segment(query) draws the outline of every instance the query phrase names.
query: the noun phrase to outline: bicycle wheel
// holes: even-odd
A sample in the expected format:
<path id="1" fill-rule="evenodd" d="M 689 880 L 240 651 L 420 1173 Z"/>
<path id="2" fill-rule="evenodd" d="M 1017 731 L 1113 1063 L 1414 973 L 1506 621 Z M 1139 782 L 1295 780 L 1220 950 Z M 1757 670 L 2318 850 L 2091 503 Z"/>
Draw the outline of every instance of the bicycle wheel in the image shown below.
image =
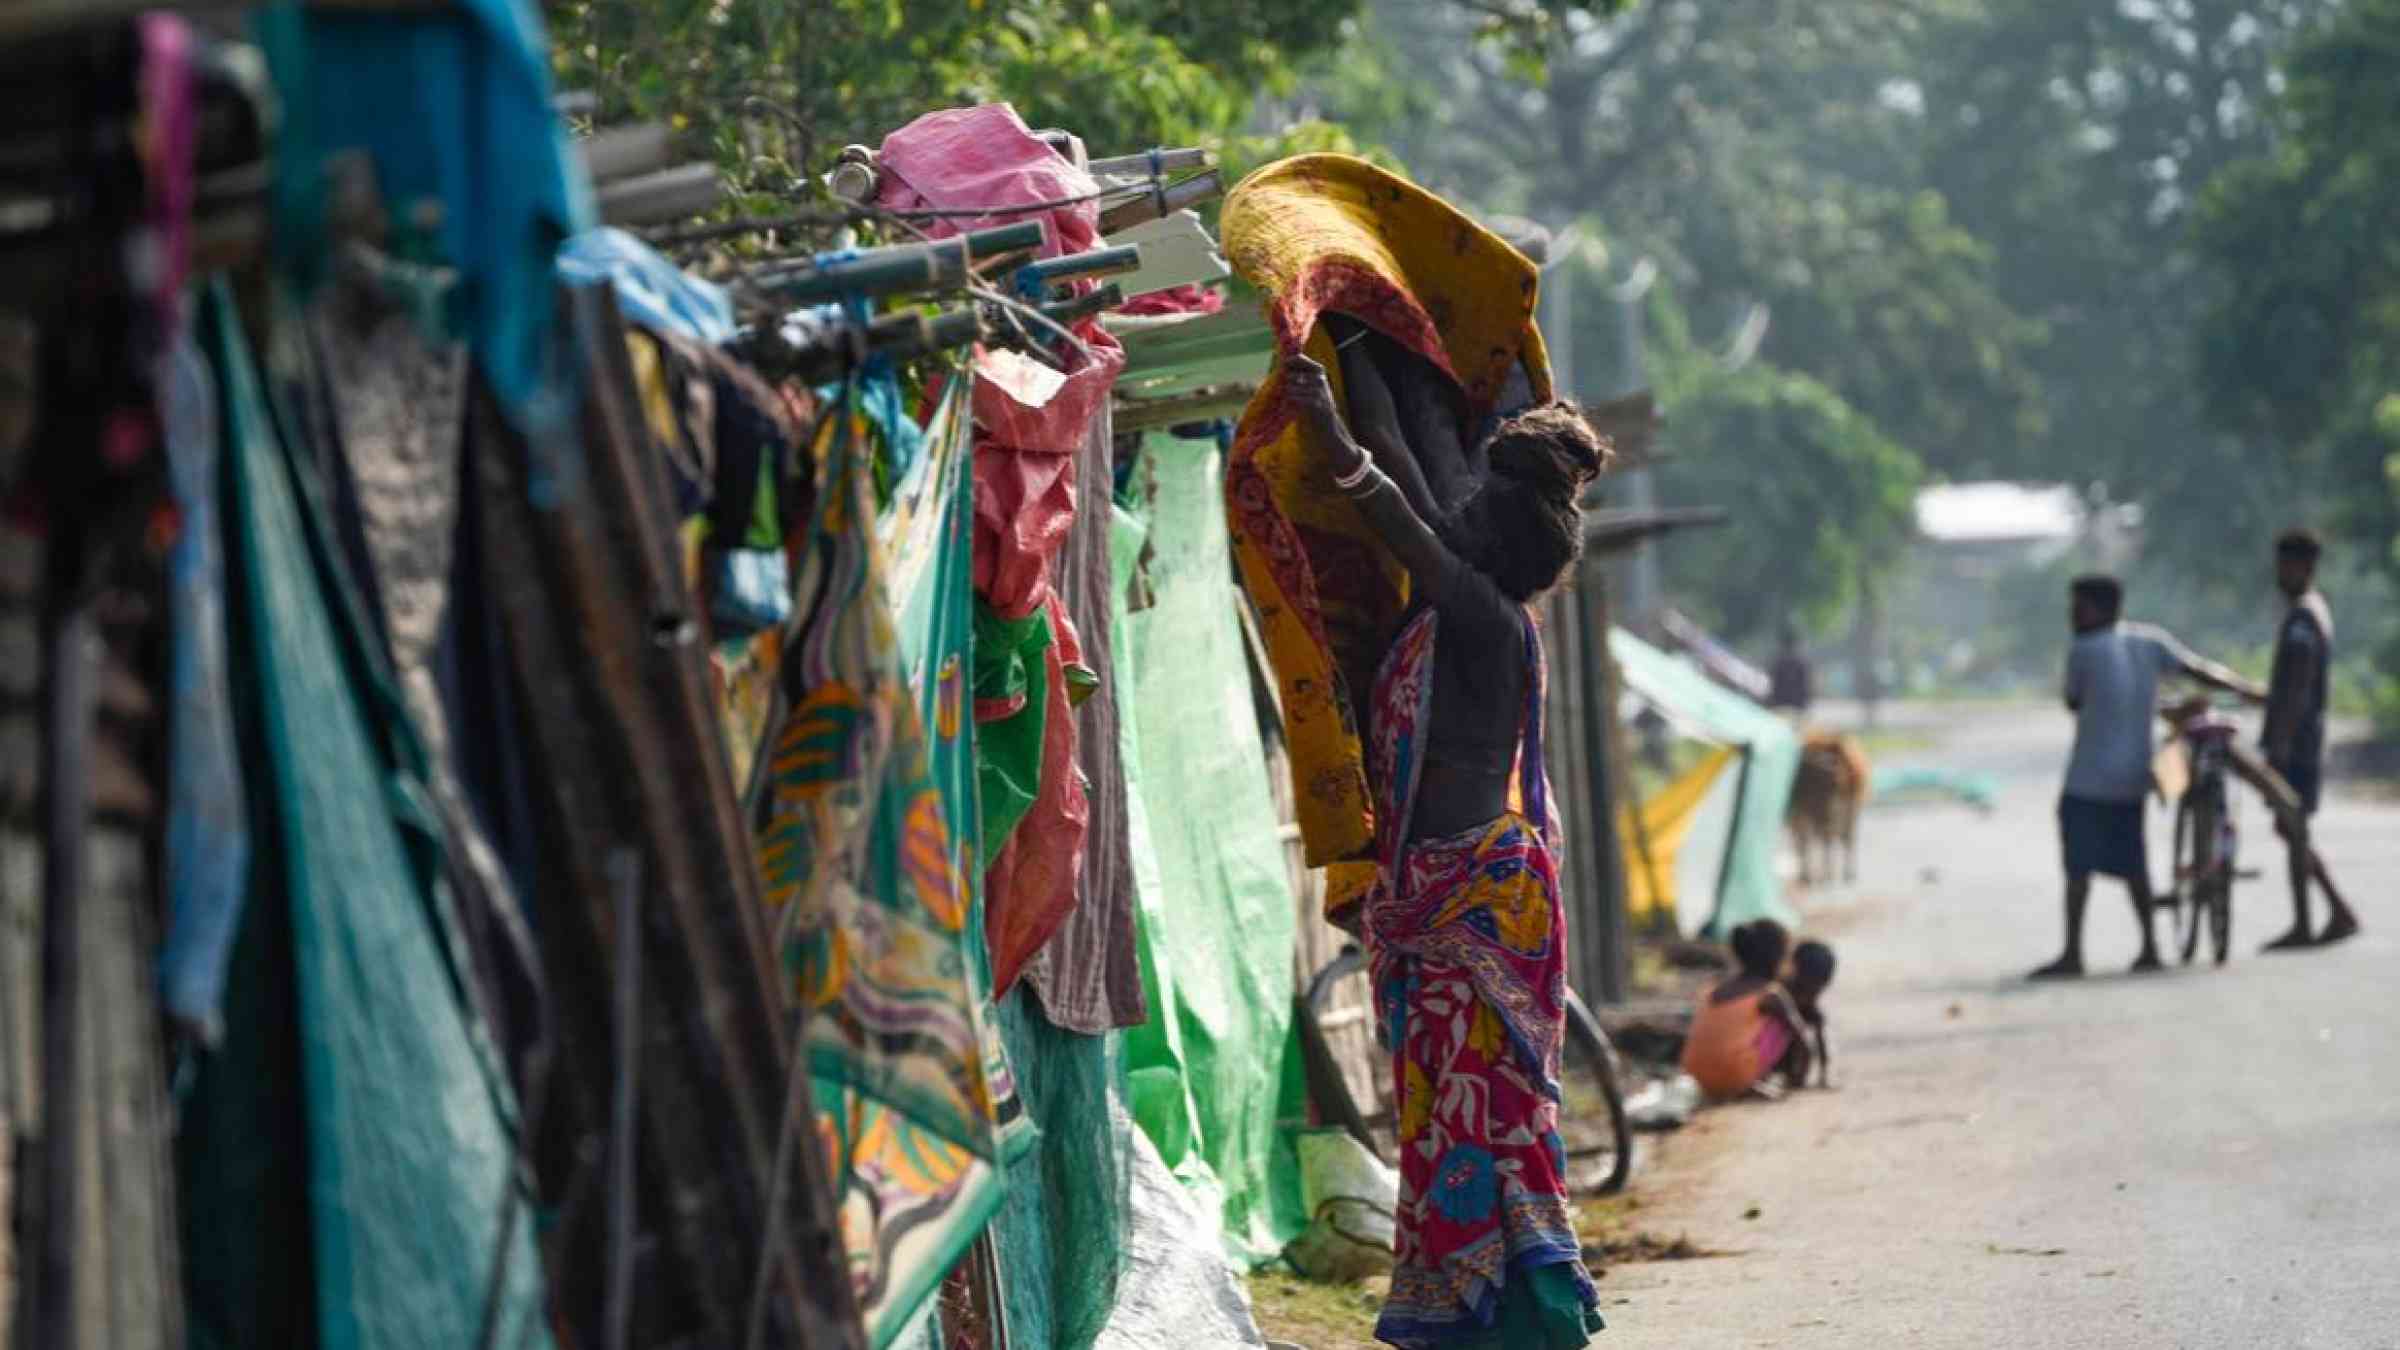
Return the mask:
<path id="1" fill-rule="evenodd" d="M 2169 896 L 2171 903 L 2171 942 L 2184 964 L 2190 964 L 2196 952 L 2198 915 L 2196 900 L 2198 889 L 2192 869 L 2194 861 L 2190 854 L 2195 803 L 2188 791 L 2178 802 L 2174 817 L 2173 842 L 2170 859 L 2172 869 Z"/>
<path id="2" fill-rule="evenodd" d="M 2222 966 L 2228 960 L 2230 944 L 2230 906 L 2234 878 L 2230 860 L 2221 859 L 2216 862 L 2209 892 L 2208 916 L 2214 965 Z"/>
<path id="3" fill-rule="evenodd" d="M 1341 1029 L 1356 1024 L 1361 1008 L 1372 1017 L 1366 956 L 1355 944 L 1348 944 L 1319 970 L 1296 1000 L 1301 1048 L 1309 1093 L 1323 1122 L 1343 1128 L 1388 1165 L 1397 1165 L 1396 1115 L 1382 1095 L 1390 1072 L 1381 1055 L 1375 1056 L 1368 1076 L 1373 1094 L 1362 1101 L 1345 1069 L 1334 1042 Z"/>
<path id="4" fill-rule="evenodd" d="M 2206 924 L 2213 890 L 2219 883 L 2216 853 L 2217 829 L 2215 806 L 2201 791 L 2188 792 L 2178 813 L 2176 861 L 2179 893 L 2182 901 L 2177 918 L 2181 962 L 2191 964 L 2197 955 L 2201 933 Z"/>
<path id="5" fill-rule="evenodd" d="M 1623 1188 L 1632 1166 L 1632 1134 L 1622 1091 L 1617 1054 L 1600 1022 L 1571 988 L 1565 995 L 1565 1036 L 1562 1048 L 1560 1129 L 1568 1162 L 1569 1184 L 1611 1194 Z"/>

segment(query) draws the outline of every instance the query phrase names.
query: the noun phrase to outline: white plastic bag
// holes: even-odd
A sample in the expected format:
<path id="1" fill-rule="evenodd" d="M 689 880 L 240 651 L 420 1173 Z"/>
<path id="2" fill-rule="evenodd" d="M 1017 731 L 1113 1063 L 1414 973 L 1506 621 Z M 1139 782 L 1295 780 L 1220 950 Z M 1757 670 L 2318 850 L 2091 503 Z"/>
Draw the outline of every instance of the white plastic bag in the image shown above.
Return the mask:
<path id="1" fill-rule="evenodd" d="M 1391 1270 L 1399 1186 L 1398 1174 L 1343 1129 L 1320 1129 L 1301 1133 L 1296 1142 L 1304 1204 L 1312 1219 L 1309 1228 L 1287 1248 L 1286 1257 L 1307 1278 L 1331 1281 L 1353 1281 Z"/>

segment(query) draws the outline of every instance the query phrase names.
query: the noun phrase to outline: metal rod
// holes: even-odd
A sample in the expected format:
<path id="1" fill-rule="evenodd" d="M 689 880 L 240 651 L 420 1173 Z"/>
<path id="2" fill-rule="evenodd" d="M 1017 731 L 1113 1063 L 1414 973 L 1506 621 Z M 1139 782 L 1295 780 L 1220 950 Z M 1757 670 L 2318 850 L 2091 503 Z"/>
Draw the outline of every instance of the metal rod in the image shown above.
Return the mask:
<path id="1" fill-rule="evenodd" d="M 65 1347 L 78 1344 L 75 1289 L 85 1148 L 76 1115 L 83 1100 L 81 997 L 83 954 L 81 950 L 97 639 L 91 599 L 78 578 L 57 576 L 68 569 L 64 546 L 53 549 L 44 615 L 43 848 L 42 1181 L 36 1294 L 39 1325 L 27 1328 L 28 1344 Z M 68 594 L 70 583 L 83 593 Z"/>
<path id="2" fill-rule="evenodd" d="M 801 1144 L 803 1109 L 808 1100 L 809 1049 L 796 1035 L 786 1068 L 785 1098 L 768 1188 L 766 1225 L 755 1264 L 746 1323 L 745 1350 L 758 1350 L 765 1342 L 772 1268 L 776 1258 L 785 1257 L 784 1215 L 794 1149 L 799 1146 L 816 1147 L 813 1121 L 808 1123 L 806 1145 Z"/>
<path id="3" fill-rule="evenodd" d="M 1138 270 L 1141 264 L 1141 251 L 1139 245 L 1122 245 L 1036 261 L 1018 269 L 1015 279 L 1021 292 L 1039 295 L 1044 287 L 1066 280 L 1125 274 Z"/>
<path id="4" fill-rule="evenodd" d="M 1112 282 L 1086 295 L 1041 305 L 1041 312 L 1055 323 L 1064 324 L 1117 308 L 1126 302 L 1122 285 Z"/>
<path id="5" fill-rule="evenodd" d="M 702 214 L 718 205 L 724 193 L 717 169 L 711 164 L 691 164 L 644 174 L 603 185 L 598 192 L 600 214 L 605 222 L 619 226 L 660 224 Z"/>
<path id="6" fill-rule="evenodd" d="M 920 293 L 964 285 L 969 265 L 963 249 L 953 242 L 940 246 L 906 246 L 868 251 L 848 260 L 799 265 L 751 278 L 753 283 L 785 301 L 803 304 L 835 300 L 847 295 L 875 297 Z"/>
<path id="7" fill-rule="evenodd" d="M 1211 170 L 1105 208 L 1100 217 L 1099 232 L 1108 235 L 1147 221 L 1163 218 L 1177 211 L 1191 208 L 1225 194 L 1225 184 L 1221 170 Z"/>
<path id="8" fill-rule="evenodd" d="M 929 316 L 915 312 L 884 315 L 871 322 L 862 340 L 852 326 L 837 328 L 811 344 L 787 351 L 777 373 L 790 373 L 811 384 L 840 378 L 860 357 L 879 355 L 899 361 L 980 341 L 985 332 L 981 315 L 971 306 Z M 763 774 L 754 768 L 750 794 L 755 806 L 755 794 L 763 780 Z"/>
<path id="9" fill-rule="evenodd" d="M 640 912 L 641 858 L 633 849 L 621 848 L 611 853 L 607 865 L 616 896 L 616 1073 L 612 1099 L 608 1226 L 608 1275 L 604 1311 L 605 1350 L 626 1350 L 630 1319 L 635 1243 L 636 1198 L 634 1193 L 641 1020 L 642 937 Z"/>
<path id="10" fill-rule="evenodd" d="M 775 291 L 782 299 L 803 303 L 836 299 L 845 293 L 878 296 L 928 291 L 963 285 L 968 279 L 971 260 L 1040 245 L 1045 235 L 1039 221 L 1026 221 L 939 241 L 878 247 L 836 259 L 817 257 L 752 275 L 752 284 Z"/>
<path id="11" fill-rule="evenodd" d="M 1147 175 L 1155 173 L 1173 173 L 1213 167 L 1214 158 L 1211 152 L 1203 148 L 1155 149 L 1154 150 L 1093 160 L 1085 166 L 1094 177 L 1118 177 Z"/>

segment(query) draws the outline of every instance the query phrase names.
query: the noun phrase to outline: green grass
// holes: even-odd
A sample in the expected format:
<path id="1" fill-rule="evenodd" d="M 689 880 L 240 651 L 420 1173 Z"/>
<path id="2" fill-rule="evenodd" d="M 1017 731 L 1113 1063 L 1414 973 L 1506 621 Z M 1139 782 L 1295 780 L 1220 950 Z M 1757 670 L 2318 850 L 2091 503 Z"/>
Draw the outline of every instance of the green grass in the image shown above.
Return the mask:
<path id="1" fill-rule="evenodd" d="M 1269 1341 L 1283 1341 L 1312 1350 L 1381 1350 L 1373 1335 L 1375 1317 L 1388 1282 L 1381 1278 L 1355 1283 L 1319 1283 L 1304 1279 L 1281 1265 L 1252 1273 L 1247 1281 L 1257 1323 Z M 1664 1236 L 1641 1226 L 1643 1203 L 1638 1193 L 1581 1198 L 1576 1209 L 1577 1228 L 1596 1273 L 1610 1265 L 1655 1261 L 1698 1259 L 1724 1254 L 1698 1246 L 1682 1235 Z"/>
<path id="2" fill-rule="evenodd" d="M 1267 1339 L 1285 1341 L 1313 1350 L 1380 1350 L 1372 1329 L 1382 1294 L 1382 1282 L 1332 1284 L 1309 1281 L 1284 1268 L 1272 1268 L 1253 1273 L 1247 1280 L 1257 1322 Z"/>

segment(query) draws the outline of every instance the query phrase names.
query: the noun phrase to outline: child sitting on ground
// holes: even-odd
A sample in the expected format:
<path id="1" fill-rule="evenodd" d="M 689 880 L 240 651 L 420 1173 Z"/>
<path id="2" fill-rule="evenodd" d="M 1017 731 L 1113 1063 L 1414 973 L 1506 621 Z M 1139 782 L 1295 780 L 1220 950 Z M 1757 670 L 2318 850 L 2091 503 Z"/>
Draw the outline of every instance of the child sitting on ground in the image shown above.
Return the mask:
<path id="1" fill-rule="evenodd" d="M 1792 952 L 1791 973 L 1785 984 L 1793 1005 L 1813 1037 L 1813 1058 L 1817 1068 L 1820 1086 L 1830 1087 L 1830 1058 L 1825 1017 L 1820 1000 L 1833 979 L 1837 962 L 1832 949 L 1822 941 L 1802 941 Z M 1792 1087 L 1806 1086 L 1806 1067 L 1804 1063 L 1795 1068 L 1788 1064 L 1779 1064 Z"/>
<path id="2" fill-rule="evenodd" d="M 1788 932 L 1779 922 L 1763 919 L 1736 927 L 1728 939 L 1740 970 L 1701 994 L 1682 1057 L 1682 1067 L 1711 1098 L 1729 1099 L 1753 1092 L 1770 1097 L 1780 1096 L 1780 1088 L 1770 1080 L 1779 1071 L 1791 1081 L 1804 1083 L 1811 1060 L 1805 1021 L 1778 979 L 1791 943 Z"/>

